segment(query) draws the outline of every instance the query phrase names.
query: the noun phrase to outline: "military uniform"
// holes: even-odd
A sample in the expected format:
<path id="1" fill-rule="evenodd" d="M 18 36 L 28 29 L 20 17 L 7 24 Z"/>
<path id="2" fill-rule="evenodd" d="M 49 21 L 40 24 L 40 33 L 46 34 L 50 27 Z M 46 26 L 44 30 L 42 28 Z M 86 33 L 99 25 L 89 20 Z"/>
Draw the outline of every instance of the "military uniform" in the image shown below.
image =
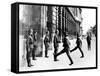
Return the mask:
<path id="1" fill-rule="evenodd" d="M 48 51 L 50 40 L 48 35 L 46 35 L 44 40 L 45 50 L 45 57 L 48 57 Z"/>
<path id="2" fill-rule="evenodd" d="M 36 43 L 37 39 L 35 35 L 33 35 L 33 43 L 34 41 L 33 46 L 34 47 L 32 51 L 32 59 L 35 60 L 36 60 L 35 56 L 36 58 L 35 54 L 37 46 Z"/>
<path id="3" fill-rule="evenodd" d="M 55 56 L 57 53 L 60 41 L 57 35 L 55 35 L 54 38 L 54 61 L 57 61 L 57 57 Z"/>
<path id="4" fill-rule="evenodd" d="M 27 38 L 26 42 L 26 46 L 27 56 L 26 56 L 28 67 L 31 67 L 32 66 L 31 61 L 32 54 L 33 46 L 33 39 L 31 35 Z"/>

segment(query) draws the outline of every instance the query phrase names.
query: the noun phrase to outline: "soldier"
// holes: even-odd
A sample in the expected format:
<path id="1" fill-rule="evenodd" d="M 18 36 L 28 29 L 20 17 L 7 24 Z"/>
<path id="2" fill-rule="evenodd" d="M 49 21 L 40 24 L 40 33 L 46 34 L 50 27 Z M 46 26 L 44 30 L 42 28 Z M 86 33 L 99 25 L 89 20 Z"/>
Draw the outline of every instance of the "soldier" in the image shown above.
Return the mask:
<path id="1" fill-rule="evenodd" d="M 33 36 L 33 30 L 31 28 L 28 32 L 28 36 L 29 35 L 26 41 L 26 46 L 27 56 L 26 56 L 28 67 L 34 66 L 31 64 L 32 51 L 33 49 L 33 39 L 32 34 Z"/>
<path id="2" fill-rule="evenodd" d="M 60 41 L 58 37 L 59 30 L 58 32 L 58 29 L 55 33 L 54 39 L 53 43 L 54 41 L 54 61 L 58 61 L 56 56 L 55 56 L 57 53 Z"/>
<path id="3" fill-rule="evenodd" d="M 45 57 L 48 58 L 48 50 L 50 41 L 49 36 L 49 31 L 47 31 L 46 34 L 44 41 L 45 49 Z"/>
<path id="4" fill-rule="evenodd" d="M 81 39 L 80 39 L 78 34 L 77 34 L 76 47 L 73 49 L 69 51 L 72 52 L 77 49 L 79 49 L 82 55 L 80 58 L 83 58 L 84 56 L 84 54 L 81 48 L 82 47 L 82 43 Z"/>
<path id="5" fill-rule="evenodd" d="M 73 63 L 72 59 L 71 58 L 69 53 L 70 49 L 69 44 L 70 46 L 70 43 L 67 37 L 65 37 L 69 35 L 64 32 L 63 35 L 64 33 L 64 37 L 62 41 L 63 43 L 63 48 L 64 46 L 63 50 L 62 50 L 54 56 L 56 56 L 56 57 L 64 53 L 66 53 L 66 54 L 68 57 L 70 61 L 70 64 L 68 65 L 72 65 Z"/>
<path id="6" fill-rule="evenodd" d="M 32 53 L 32 59 L 35 60 L 36 60 L 35 56 L 36 58 L 35 54 L 37 46 L 36 41 L 37 43 L 37 32 L 34 32 L 33 39 L 34 42 L 33 47 L 34 47 Z"/>

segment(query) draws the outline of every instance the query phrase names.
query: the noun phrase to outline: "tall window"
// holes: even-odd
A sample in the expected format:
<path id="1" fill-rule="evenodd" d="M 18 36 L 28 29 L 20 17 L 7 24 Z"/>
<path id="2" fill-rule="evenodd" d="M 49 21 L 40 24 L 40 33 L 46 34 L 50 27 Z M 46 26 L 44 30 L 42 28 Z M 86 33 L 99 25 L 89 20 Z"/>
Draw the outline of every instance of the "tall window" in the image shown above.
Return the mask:
<path id="1" fill-rule="evenodd" d="M 76 7 L 76 16 L 78 16 L 78 12 Z"/>

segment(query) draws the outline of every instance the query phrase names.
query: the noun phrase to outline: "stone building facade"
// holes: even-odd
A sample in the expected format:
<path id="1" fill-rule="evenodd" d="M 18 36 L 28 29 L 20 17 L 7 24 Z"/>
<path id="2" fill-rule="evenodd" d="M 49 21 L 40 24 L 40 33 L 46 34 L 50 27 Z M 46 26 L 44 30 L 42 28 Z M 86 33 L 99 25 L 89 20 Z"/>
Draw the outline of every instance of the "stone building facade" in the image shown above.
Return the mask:
<path id="1" fill-rule="evenodd" d="M 67 32 L 69 35 L 76 36 L 77 32 L 79 34 L 81 34 L 80 31 L 81 33 L 80 26 L 81 24 L 83 19 L 82 16 L 81 11 L 82 13 L 82 9 L 81 8 L 69 7 L 54 6 L 47 6 L 47 27 L 51 34 L 51 35 L 57 30 L 59 30 L 59 35 L 61 39 L 63 36 L 63 32 Z"/>
<path id="2" fill-rule="evenodd" d="M 81 12 L 82 12 L 81 8 L 69 7 L 55 6 L 47 5 L 49 6 L 41 5 L 20 5 L 19 8 L 19 47 L 20 45 L 19 49 L 20 63 L 21 65 L 24 64 L 24 61 L 23 61 L 25 57 L 26 53 L 25 45 L 25 41 L 27 37 L 27 32 L 31 27 L 33 30 L 33 31 L 37 32 L 37 47 L 38 47 L 35 53 L 37 55 L 35 56 L 42 57 L 43 55 L 43 39 L 45 35 L 45 32 L 48 30 L 50 34 L 50 40 L 52 44 L 53 40 L 53 37 L 56 30 L 60 31 L 59 32 L 59 37 L 61 40 L 63 36 L 63 32 L 67 32 L 70 35 L 76 36 L 77 33 L 80 33 L 80 25 L 82 21 L 82 19 Z"/>

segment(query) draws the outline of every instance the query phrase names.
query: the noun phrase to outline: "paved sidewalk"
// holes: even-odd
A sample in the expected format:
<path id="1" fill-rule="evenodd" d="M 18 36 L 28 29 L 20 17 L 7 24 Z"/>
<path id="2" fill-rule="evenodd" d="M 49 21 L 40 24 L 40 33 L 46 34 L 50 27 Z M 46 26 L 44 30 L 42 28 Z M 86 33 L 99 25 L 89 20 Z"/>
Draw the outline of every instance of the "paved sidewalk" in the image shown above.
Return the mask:
<path id="1" fill-rule="evenodd" d="M 41 57 L 37 57 L 36 59 L 38 60 L 32 61 L 32 64 L 35 66 L 32 66 L 31 68 L 29 67 L 24 66 L 26 67 L 22 67 L 21 66 L 20 71 L 30 71 L 39 70 L 43 70 L 58 69 L 62 69 L 77 68 L 91 67 L 95 67 L 96 63 L 95 65 L 96 60 L 95 62 L 96 58 L 96 55 L 95 57 L 96 53 L 96 49 L 95 38 L 93 38 L 92 41 L 91 46 L 92 44 L 91 49 L 93 49 L 89 51 L 87 48 L 87 44 L 86 39 L 83 39 L 82 42 L 82 49 L 84 53 L 85 58 L 84 56 L 84 58 L 80 58 L 81 54 L 78 49 L 75 51 L 71 53 L 70 54 L 74 62 L 74 64 L 70 66 L 69 64 L 70 62 L 68 58 L 65 53 L 61 55 L 57 58 L 60 60 L 56 62 L 53 61 L 53 49 L 51 50 L 49 50 L 49 58 Z M 75 41 L 76 43 L 76 39 L 72 39 L 74 40 L 70 40 L 71 45 L 70 48 L 71 49 L 72 49 L 76 46 Z M 62 44 L 62 43 L 59 44 L 60 48 L 59 46 L 59 51 L 63 49 Z"/>

